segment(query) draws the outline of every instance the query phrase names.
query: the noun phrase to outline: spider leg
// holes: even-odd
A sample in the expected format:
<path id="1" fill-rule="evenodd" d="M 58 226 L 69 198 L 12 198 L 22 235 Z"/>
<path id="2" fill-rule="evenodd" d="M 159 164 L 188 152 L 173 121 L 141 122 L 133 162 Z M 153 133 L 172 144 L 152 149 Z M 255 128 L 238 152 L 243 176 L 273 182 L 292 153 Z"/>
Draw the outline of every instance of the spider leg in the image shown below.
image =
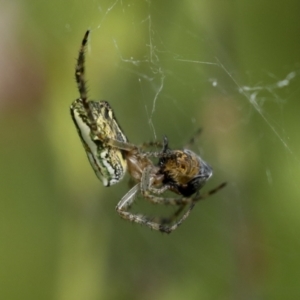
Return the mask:
<path id="1" fill-rule="evenodd" d="M 176 220 L 179 216 L 186 206 L 186 204 L 183 204 L 179 206 L 179 208 L 169 217 L 167 218 L 163 217 L 165 218 L 160 218 L 158 219 L 158 223 L 159 223 L 163 224 L 161 225 L 170 224 Z"/>
<path id="2" fill-rule="evenodd" d="M 195 201 L 192 197 L 188 198 L 181 197 L 177 198 L 171 198 L 159 197 L 151 194 L 150 191 L 145 191 L 143 194 L 143 196 L 151 202 L 155 204 L 174 205 L 174 206 L 176 205 L 189 204 Z M 202 197 L 196 200 L 197 201 L 203 199 Z"/>
<path id="3" fill-rule="evenodd" d="M 181 218 L 172 225 L 170 226 L 165 226 L 162 224 L 160 231 L 164 232 L 169 234 L 170 233 L 178 228 L 187 218 L 191 212 L 195 205 L 197 201 L 202 200 L 208 197 L 213 194 L 214 194 L 221 189 L 226 186 L 226 182 L 224 182 L 217 187 L 202 195 L 196 195 L 195 197 L 189 198 L 193 201 L 186 212 L 185 212 Z M 179 207 L 179 208 L 170 219 L 166 221 L 170 221 L 169 223 L 178 216 L 185 206 L 186 205 L 183 205 Z"/>
<path id="4" fill-rule="evenodd" d="M 121 200 L 117 205 L 116 210 L 123 219 L 143 225 L 144 225 L 154 230 L 160 231 L 164 233 L 170 233 L 177 229 L 189 216 L 197 201 L 204 199 L 218 191 L 226 185 L 224 183 L 202 195 L 197 194 L 191 197 L 166 198 L 157 196 L 172 188 L 168 185 L 163 185 L 160 187 L 153 186 L 157 175 L 153 165 L 150 165 L 145 167 L 142 173 L 140 183 L 136 184 Z M 130 213 L 128 210 L 140 192 L 143 197 L 154 204 L 175 205 L 179 206 L 177 210 L 168 218 L 151 218 L 140 214 Z M 188 204 L 190 204 L 186 212 L 176 221 L 176 220 Z"/>
<path id="5" fill-rule="evenodd" d="M 151 191 L 152 192 L 156 194 L 161 194 L 165 192 L 166 190 L 170 189 L 169 185 L 163 185 L 163 186 L 159 188 L 155 188 L 152 186 L 153 182 L 153 177 L 151 176 L 151 172 L 153 168 L 154 167 L 150 165 L 145 168 L 142 173 L 140 185 L 141 185 L 141 192 L 143 196 L 149 192 Z"/>
<path id="6" fill-rule="evenodd" d="M 163 147 L 163 143 L 158 141 L 151 141 L 149 142 L 145 142 L 140 145 L 139 144 L 139 149 L 143 150 L 149 148 L 153 147 L 155 148 L 159 148 Z"/>
<path id="7" fill-rule="evenodd" d="M 140 214 L 135 214 L 128 211 L 130 207 L 138 195 L 141 190 L 141 193 L 144 185 L 148 186 L 149 182 L 145 184 L 145 177 L 149 172 L 150 168 L 148 166 L 146 175 L 143 174 L 144 177 L 141 182 L 135 185 L 121 200 L 116 207 L 116 210 L 123 219 L 143 225 L 144 225 L 154 230 L 160 231 L 164 233 L 170 233 L 177 229 L 189 216 L 197 201 L 204 199 L 213 194 L 225 186 L 226 183 L 223 183 L 217 187 L 202 195 L 197 195 L 193 197 L 187 198 L 166 198 L 154 196 L 149 193 L 142 193 L 145 198 L 153 203 L 160 204 L 168 204 L 179 205 L 179 207 L 171 217 L 167 218 L 161 218 L 157 220 Z M 187 204 L 190 204 L 186 212 L 182 216 L 179 220 L 177 220 L 174 224 L 170 225 L 180 214 L 183 210 Z"/>
<path id="8" fill-rule="evenodd" d="M 111 147 L 126 151 L 134 151 L 134 150 L 138 151 L 138 147 L 133 144 L 126 142 L 125 142 L 110 138 L 104 135 L 98 131 L 97 131 L 94 133 L 97 138 L 104 144 L 111 146 Z"/>
<path id="9" fill-rule="evenodd" d="M 152 157 L 159 158 L 164 157 L 168 157 L 171 155 L 165 150 L 168 149 L 168 140 L 166 136 L 165 136 L 163 140 L 163 142 L 156 141 L 154 142 L 148 142 L 144 143 L 138 148 L 143 149 L 144 149 L 152 147 L 158 147 L 156 148 L 163 147 L 163 152 L 147 152 L 142 154 L 148 157 Z M 202 128 L 199 128 L 190 139 L 184 148 L 190 148 L 195 142 L 195 141 L 199 136 L 202 132 Z"/>
<path id="10" fill-rule="evenodd" d="M 186 205 L 182 205 L 169 219 L 163 219 L 163 218 L 157 221 L 154 221 L 153 219 L 140 214 L 134 214 L 129 212 L 125 210 L 125 206 L 121 207 L 121 208 L 117 206 L 116 209 L 119 214 L 123 219 L 128 220 L 135 223 L 147 226 L 151 229 L 159 231 L 165 233 L 170 233 L 177 229 L 187 217 L 188 217 L 196 203 L 192 203 L 189 207 L 186 213 L 176 222 L 172 225 L 171 226 L 167 225 L 173 221 L 173 219 L 179 215 L 185 206 Z"/>
<path id="11" fill-rule="evenodd" d="M 190 214 L 196 203 L 193 202 L 189 207 L 187 211 L 183 214 L 181 218 L 172 225 L 171 226 L 167 225 L 164 225 L 167 223 L 164 223 L 160 224 L 160 226 L 159 230 L 162 232 L 169 234 L 175 230 L 187 219 Z M 168 223 L 167 224 L 171 223 L 174 219 L 178 216 L 185 206 L 186 205 L 181 205 L 178 210 L 174 213 L 168 221 L 167 219 Z"/>
<path id="12" fill-rule="evenodd" d="M 193 197 L 186 197 L 172 198 L 168 198 L 156 196 L 151 194 L 151 192 L 155 194 L 163 193 L 165 191 L 163 186 L 162 190 L 152 188 L 145 190 L 144 191 L 142 186 L 141 188 L 141 192 L 144 198 L 148 199 L 151 202 L 155 204 L 174 205 L 190 204 L 207 198 L 208 197 L 214 194 L 227 185 L 226 184 L 225 182 L 220 185 L 214 189 L 206 193 L 201 195 L 197 195 Z M 165 189 L 168 190 L 168 188 Z"/>
<path id="13" fill-rule="evenodd" d="M 172 201 L 176 200 L 176 204 L 179 205 L 180 201 L 182 203 L 178 210 L 168 219 L 166 220 L 161 220 L 164 222 L 156 224 L 156 228 L 159 224 L 159 228 L 158 230 L 165 233 L 170 233 L 175 230 L 187 219 L 197 202 L 198 201 L 202 200 L 214 194 L 226 186 L 225 182 L 215 188 L 202 195 L 195 194 L 197 195 L 195 196 L 190 198 L 168 199 L 172 205 Z M 182 216 L 179 220 L 177 220 L 174 224 L 170 226 L 164 224 L 169 224 L 175 220 L 179 215 L 186 205 L 187 203 L 191 203 L 190 204 L 187 210 Z"/>
<path id="14" fill-rule="evenodd" d="M 171 228 L 161 224 L 162 223 L 154 222 L 153 222 L 151 218 L 145 216 L 140 214 L 134 214 L 127 211 L 119 210 L 121 211 L 118 211 L 119 214 L 123 219 L 128 220 L 132 222 L 134 222 L 138 224 L 144 225 L 150 228 L 151 229 L 167 233 L 169 233 L 171 232 L 179 226 L 179 224 L 176 228 L 172 229 Z"/>
<path id="15" fill-rule="evenodd" d="M 87 99 L 87 91 L 85 77 L 85 51 L 88 40 L 88 37 L 90 32 L 91 31 L 87 30 L 82 41 L 77 60 L 77 63 L 75 69 L 75 77 L 82 104 L 84 108 L 87 113 L 88 117 L 91 122 L 90 126 L 96 133 L 97 129 L 97 123 L 95 118 L 90 107 L 89 103 Z"/>
<path id="16" fill-rule="evenodd" d="M 85 34 L 83 39 L 82 42 L 78 57 L 76 66 L 75 71 L 75 76 L 78 88 L 80 94 L 80 98 L 81 98 L 85 107 L 85 109 L 90 110 L 90 109 L 87 103 L 87 92 L 85 78 L 85 50 L 88 39 L 89 31 L 89 29 Z"/>
<path id="17" fill-rule="evenodd" d="M 214 194 L 220 190 L 221 189 L 225 187 L 227 183 L 225 182 L 224 182 L 215 188 L 203 194 L 199 195 L 195 194 L 197 195 L 194 197 L 193 196 L 193 201 L 199 201 L 204 199 Z"/>
<path id="18" fill-rule="evenodd" d="M 194 203 L 190 206 L 189 210 L 183 215 L 181 219 L 171 226 L 165 225 L 172 222 L 181 213 L 185 206 L 185 204 L 181 205 L 172 216 L 167 219 L 162 218 L 158 221 L 154 221 L 153 219 L 140 214 L 135 214 L 128 211 L 130 207 L 135 200 L 140 190 L 140 184 L 138 183 L 126 194 L 116 206 L 116 210 L 123 219 L 143 225 L 144 225 L 154 230 L 160 231 L 162 232 L 169 233 L 178 228 L 183 221 L 187 218 L 194 205 Z"/>
<path id="19" fill-rule="evenodd" d="M 149 218 L 143 215 L 139 214 L 135 214 L 128 211 L 129 208 L 136 198 L 138 194 L 140 188 L 140 184 L 136 184 L 121 200 L 116 207 L 116 210 L 118 213 L 123 219 L 143 225 L 147 226 L 152 229 L 155 230 L 160 230 L 161 224 L 154 222 Z"/>
<path id="20" fill-rule="evenodd" d="M 140 188 L 140 184 L 137 184 L 127 192 L 119 202 L 116 207 L 117 212 L 120 213 L 120 212 L 128 210 L 138 195 Z"/>

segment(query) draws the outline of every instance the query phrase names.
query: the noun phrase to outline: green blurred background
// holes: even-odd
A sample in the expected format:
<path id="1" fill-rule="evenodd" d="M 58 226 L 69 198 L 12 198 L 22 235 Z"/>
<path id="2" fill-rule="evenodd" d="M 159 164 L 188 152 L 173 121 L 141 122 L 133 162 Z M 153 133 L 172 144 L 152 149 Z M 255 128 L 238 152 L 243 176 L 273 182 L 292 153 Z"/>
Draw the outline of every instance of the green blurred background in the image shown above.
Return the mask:
<path id="1" fill-rule="evenodd" d="M 300 171 L 299 139 L 300 2 L 296 0 L 276 1 L 194 1 L 109 0 L 63 1 L 3 1 L 1 2 L 0 23 L 1 40 L 0 49 L 0 126 L 0 172 L 1 176 L 0 203 L 0 300 L 23 299 L 88 300 L 107 299 L 300 299 L 299 181 Z M 170 236 L 121 220 L 113 208 L 128 189 L 128 179 L 110 188 L 104 188 L 97 179 L 89 165 L 69 113 L 69 106 L 78 95 L 74 78 L 74 66 L 83 35 L 87 28 L 92 30 L 87 52 L 87 75 L 90 98 L 97 100 L 108 100 L 129 140 L 137 144 L 167 135 L 172 147 L 182 147 L 199 127 L 205 129 L 193 148 L 214 167 L 214 176 L 203 190 L 208 190 L 227 180 L 228 186 L 206 201 L 198 204 L 188 220 Z M 147 208 L 141 199 L 134 209 L 147 212 Z"/>

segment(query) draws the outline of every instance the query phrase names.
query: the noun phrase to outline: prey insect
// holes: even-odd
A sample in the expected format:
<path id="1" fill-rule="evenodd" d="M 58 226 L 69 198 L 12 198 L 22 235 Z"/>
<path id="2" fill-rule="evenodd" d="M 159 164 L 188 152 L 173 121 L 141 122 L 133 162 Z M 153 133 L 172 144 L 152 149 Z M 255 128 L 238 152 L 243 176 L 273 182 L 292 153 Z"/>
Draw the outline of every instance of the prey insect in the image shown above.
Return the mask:
<path id="1" fill-rule="evenodd" d="M 130 143 L 118 123 L 112 109 L 107 101 L 94 101 L 88 99 L 85 78 L 85 50 L 90 32 L 88 30 L 83 38 L 76 65 L 75 76 L 80 97 L 73 102 L 70 107 L 71 115 L 90 163 L 96 175 L 102 182 L 104 186 L 109 186 L 120 182 L 128 171 L 135 184 L 123 197 L 116 206 L 116 210 L 122 218 L 136 223 L 145 225 L 152 229 L 167 233 L 170 233 L 179 227 L 184 220 L 188 217 L 196 203 L 215 193 L 225 186 L 225 183 L 201 195 L 200 190 L 212 175 L 212 168 L 199 156 L 190 150 L 186 149 L 178 150 L 169 149 L 167 136 L 163 138 L 163 142 L 145 143 L 141 147 Z M 130 207 L 139 195 L 151 203 L 178 206 L 177 210 L 168 218 L 155 218 L 130 212 Z M 177 197 L 164 197 L 164 193 L 169 191 L 177 195 Z M 158 151 L 148 150 L 153 148 Z"/>

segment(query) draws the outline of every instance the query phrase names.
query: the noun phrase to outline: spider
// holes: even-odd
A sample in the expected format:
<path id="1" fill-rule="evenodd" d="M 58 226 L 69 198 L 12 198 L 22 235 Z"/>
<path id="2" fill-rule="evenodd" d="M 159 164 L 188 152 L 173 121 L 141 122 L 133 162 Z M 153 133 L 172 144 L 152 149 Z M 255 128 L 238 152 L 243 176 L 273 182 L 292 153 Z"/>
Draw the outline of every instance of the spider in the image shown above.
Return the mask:
<path id="1" fill-rule="evenodd" d="M 80 97 L 73 102 L 70 107 L 71 115 L 91 165 L 96 175 L 102 182 L 104 186 L 109 186 L 120 182 L 127 171 L 136 184 L 122 197 L 115 209 L 122 218 L 136 223 L 145 225 L 152 229 L 166 233 L 170 233 L 179 227 L 189 215 L 197 201 L 204 199 L 218 191 L 226 185 L 224 183 L 204 194 L 200 195 L 199 191 L 212 175 L 212 168 L 201 158 L 189 149 L 177 150 L 171 150 L 168 145 L 168 140 L 165 136 L 162 142 L 155 142 L 145 143 L 139 146 L 129 143 L 115 117 L 112 109 L 107 101 L 96 101 L 88 100 L 85 79 L 85 50 L 88 40 L 89 30 L 84 35 L 77 60 L 75 75 Z M 177 206 L 179 208 L 168 218 L 152 218 L 139 214 L 131 213 L 130 208 L 134 201 L 140 195 L 151 203 Z M 163 192 L 170 191 L 181 196 L 173 198 L 163 197 Z M 157 151 L 144 151 L 148 148 L 157 148 Z M 152 160 L 159 160 L 156 164 Z M 188 207 L 183 214 L 183 212 L 187 205 Z"/>

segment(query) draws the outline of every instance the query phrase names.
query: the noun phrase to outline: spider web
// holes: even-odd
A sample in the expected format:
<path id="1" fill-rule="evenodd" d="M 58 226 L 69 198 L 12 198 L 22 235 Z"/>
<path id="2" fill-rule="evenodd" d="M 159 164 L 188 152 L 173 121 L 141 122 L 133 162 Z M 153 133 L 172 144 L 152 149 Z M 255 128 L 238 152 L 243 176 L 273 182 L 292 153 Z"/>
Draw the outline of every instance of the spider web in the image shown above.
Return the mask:
<path id="1" fill-rule="evenodd" d="M 205 79 L 213 87 L 223 93 L 238 93 L 242 96 L 240 101 L 245 101 L 251 105 L 253 110 L 260 116 L 286 149 L 292 154 L 294 153 L 281 131 L 283 131 L 282 125 L 273 121 L 271 116 L 263 109 L 264 102 L 268 101 L 272 101 L 278 104 L 282 110 L 286 100 L 277 92 L 287 88 L 291 83 L 299 78 L 298 69 L 290 71 L 282 78 L 276 78 L 276 75 L 268 71 L 268 76 L 272 79 L 271 83 L 258 82 L 251 85 L 247 81 L 245 85 L 239 80 L 239 75 L 235 76 L 228 66 L 218 56 L 213 56 L 211 61 L 205 61 L 183 56 L 174 49 L 171 49 L 167 42 L 160 37 L 159 28 L 153 25 L 151 10 L 152 1 L 145 1 L 148 5 L 145 18 L 134 21 L 131 28 L 127 34 L 130 34 L 130 30 L 136 31 L 136 28 L 143 26 L 146 28 L 144 39 L 145 44 L 143 46 L 145 51 L 142 56 L 126 56 L 117 39 L 112 35 L 111 37 L 115 50 L 119 57 L 120 61 L 116 62 L 117 66 L 121 71 L 130 75 L 134 75 L 139 83 L 142 96 L 140 100 L 144 106 L 144 112 L 147 116 L 149 126 L 151 129 L 153 137 L 157 139 L 156 127 L 154 123 L 154 116 L 157 110 L 157 103 L 165 100 L 162 98 L 173 98 L 174 104 L 178 109 L 182 109 L 176 96 L 164 93 L 166 77 L 180 81 L 182 85 L 187 85 L 182 77 L 173 70 L 163 65 L 166 60 L 171 60 L 183 63 L 192 70 L 204 65 L 216 66 L 225 74 L 232 83 L 233 86 L 225 87 L 218 79 L 213 77 Z M 124 15 L 130 13 L 130 9 L 134 4 L 127 1 L 116 0 L 111 2 L 106 8 L 97 2 L 100 16 L 100 22 L 95 28 L 91 28 L 94 32 L 94 36 L 101 35 L 101 30 L 108 30 L 106 22 L 115 11 L 119 12 L 122 11 Z M 174 31 L 178 32 L 179 27 L 182 35 L 189 35 L 195 39 L 200 39 L 197 31 L 191 32 L 189 28 L 181 28 L 180 24 L 169 23 L 175 27 Z M 153 93 L 152 98 L 144 94 L 149 85 Z M 196 121 L 191 117 L 191 122 Z M 97 60 L 93 57 L 94 62 Z"/>
<path id="2" fill-rule="evenodd" d="M 142 27 L 142 37 L 137 48 L 142 50 L 137 54 L 135 49 L 131 51 L 125 48 L 124 43 L 111 34 L 111 38 L 115 53 L 119 56 L 119 61 L 115 62 L 117 70 L 136 81 L 139 91 L 140 114 L 144 115 L 144 125 L 147 118 L 149 139 L 160 139 L 162 135 L 167 133 L 163 130 L 159 130 L 158 121 L 167 111 L 160 111 L 167 106 L 169 111 L 175 115 L 176 122 L 175 126 L 179 133 L 179 141 L 185 142 L 185 130 L 180 130 L 177 120 L 180 119 L 185 125 L 189 123 L 192 128 L 191 132 L 199 126 L 205 126 L 196 114 L 192 114 L 184 107 L 200 102 L 205 105 L 205 101 L 188 96 L 191 91 L 203 98 L 201 90 L 204 86 L 210 92 L 224 96 L 230 95 L 237 98 L 239 107 L 246 108 L 240 120 L 243 124 L 250 124 L 256 115 L 264 122 L 262 126 L 269 129 L 268 135 L 275 138 L 276 147 L 281 145 L 299 164 L 299 157 L 293 149 L 288 133 L 285 129 L 284 122 L 277 117 L 277 113 L 282 114 L 287 103 L 294 93 L 299 90 L 295 87 L 299 79 L 299 73 L 298 66 L 292 66 L 290 70 L 281 72 L 281 78 L 269 71 L 263 71 L 257 75 L 259 79 L 255 79 L 255 74 L 248 74 L 252 71 L 245 70 L 243 74 L 237 74 L 236 69 L 225 59 L 215 55 L 216 49 L 214 42 L 207 37 L 205 32 L 193 25 L 185 26 L 181 25 L 180 20 L 176 22 L 164 20 L 165 24 L 172 27 L 180 39 L 194 41 L 196 45 L 195 49 L 191 49 L 191 55 L 183 54 L 174 47 L 160 32 L 160 27 L 153 20 L 153 14 L 156 18 L 159 13 L 151 1 L 142 1 L 141 6 L 144 10 L 140 17 L 131 17 L 135 12 L 136 4 L 131 1 L 106 1 L 106 6 L 101 2 L 94 2 L 98 5 L 99 15 L 99 22 L 93 29 L 95 39 L 110 30 L 109 20 L 114 18 L 120 14 L 126 19 L 129 14 L 133 21 L 124 35 L 132 35 Z M 189 69 L 192 77 L 197 78 L 198 84 L 193 86 L 188 79 L 184 79 L 186 73 L 180 73 L 177 69 L 179 64 L 183 65 L 183 69 Z M 201 59 L 201 53 L 194 55 L 198 50 L 199 42 L 203 48 L 208 45 L 208 49 L 213 53 L 207 61 Z M 178 84 L 186 93 L 186 99 L 182 100 L 174 92 L 170 91 L 170 86 Z M 263 107 L 270 103 L 278 108 L 273 114 Z M 94 63 L 98 60 L 93 56 Z M 249 77 L 242 80 L 245 75 Z M 291 84 L 295 90 L 290 89 Z M 229 54 L 225 53 L 224 57 Z M 203 56 L 207 56 L 206 52 Z"/>
<path id="3" fill-rule="evenodd" d="M 161 140 L 164 135 L 168 136 L 172 147 L 183 147 L 197 129 L 203 128 L 203 134 L 193 147 L 213 166 L 215 172 L 212 186 L 224 181 L 228 181 L 228 187 L 217 196 L 221 199 L 220 210 L 226 211 L 226 218 L 234 220 L 232 225 L 222 223 L 214 229 L 225 238 L 243 237 L 243 241 L 235 247 L 248 247 L 258 256 L 264 253 L 285 258 L 296 254 L 296 248 L 280 245 L 280 239 L 287 238 L 282 232 L 278 240 L 270 231 L 281 231 L 277 225 L 287 218 L 291 221 L 282 226 L 291 238 L 295 237 L 293 226 L 300 227 L 297 214 L 299 193 L 298 184 L 300 161 L 297 145 L 298 134 L 295 129 L 300 123 L 295 121 L 299 89 L 299 67 L 296 61 L 274 67 L 251 68 L 251 63 L 243 64 L 247 67 L 236 66 L 242 63 L 234 58 L 230 52 L 215 35 L 211 37 L 211 31 L 193 15 L 192 6 L 182 6 L 176 16 L 166 19 L 158 4 L 151 1 L 93 1 L 93 5 L 98 9 L 98 20 L 91 27 L 91 36 L 87 58 L 89 70 L 90 86 L 97 86 L 93 82 L 105 76 L 102 69 L 109 70 L 118 86 L 112 84 L 100 87 L 101 94 L 109 99 L 121 125 L 131 141 L 136 144 L 151 140 Z M 198 220 L 193 220 L 195 225 L 199 219 L 217 224 L 217 218 L 211 213 L 205 216 L 205 212 L 198 212 Z M 290 198 L 282 209 L 282 198 Z M 112 54 L 113 59 L 107 61 L 108 52 Z M 260 228 L 262 222 L 266 228 Z M 299 248 L 299 241 L 294 244 Z"/>

